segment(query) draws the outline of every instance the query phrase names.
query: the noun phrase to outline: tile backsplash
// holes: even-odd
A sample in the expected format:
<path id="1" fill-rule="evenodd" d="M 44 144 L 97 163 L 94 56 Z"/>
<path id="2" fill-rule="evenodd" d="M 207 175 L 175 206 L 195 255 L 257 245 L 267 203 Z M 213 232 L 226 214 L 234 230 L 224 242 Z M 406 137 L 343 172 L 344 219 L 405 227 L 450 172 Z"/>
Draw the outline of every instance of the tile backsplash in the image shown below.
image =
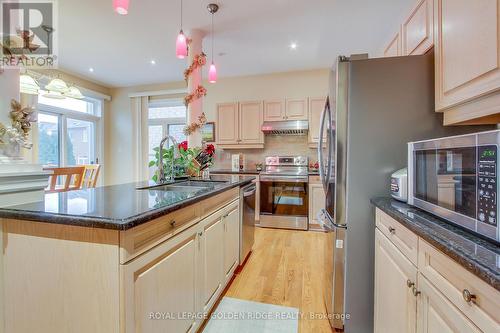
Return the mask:
<path id="1" fill-rule="evenodd" d="M 265 149 L 216 149 L 216 155 L 213 169 L 231 169 L 231 155 L 234 154 L 241 153 L 245 155 L 246 170 L 251 170 L 255 169 L 255 163 L 264 163 L 265 156 L 281 155 L 296 156 L 301 155 L 309 157 L 309 161 L 317 161 L 317 149 L 309 148 L 308 143 L 308 138 L 305 134 L 300 136 L 265 136 Z"/>

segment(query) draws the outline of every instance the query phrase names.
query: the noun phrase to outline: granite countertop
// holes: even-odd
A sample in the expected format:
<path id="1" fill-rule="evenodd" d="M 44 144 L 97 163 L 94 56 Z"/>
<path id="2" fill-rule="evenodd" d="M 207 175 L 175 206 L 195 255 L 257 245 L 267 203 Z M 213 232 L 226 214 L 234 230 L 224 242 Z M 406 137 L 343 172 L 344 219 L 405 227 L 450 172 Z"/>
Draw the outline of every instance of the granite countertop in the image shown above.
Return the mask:
<path id="1" fill-rule="evenodd" d="M 450 257 L 466 269 L 474 274 L 495 288 L 500 291 L 500 246 L 492 241 L 491 242 L 477 236 L 461 228 L 444 221 L 444 220 L 410 205 L 397 201 L 391 198 L 383 197 L 385 198 L 373 198 L 370 202 L 432 245 Z"/>
<path id="2" fill-rule="evenodd" d="M 193 192 L 172 190 L 166 191 L 157 188 L 137 190 L 137 188 L 152 185 L 148 182 L 117 185 L 59 193 L 46 193 L 43 201 L 8 207 L 0 208 L 0 218 L 7 218 L 79 226 L 120 230 L 126 230 L 147 222 L 235 187 L 244 186 L 254 180 L 255 176 L 212 176 L 210 180 L 217 181 L 210 186 Z"/>
<path id="3" fill-rule="evenodd" d="M 251 170 L 244 170 L 234 171 L 230 169 L 216 169 L 212 170 L 211 168 L 210 173 L 211 174 L 231 174 L 250 175 L 258 175 L 262 172 L 255 169 Z"/>
<path id="4" fill-rule="evenodd" d="M 216 174 L 232 174 L 251 175 L 259 175 L 259 174 L 264 171 L 251 170 L 247 170 L 233 171 L 230 169 L 213 169 L 215 170 L 210 170 L 210 173 L 215 175 Z M 317 170 L 309 170 L 307 175 L 315 176 L 319 175 L 319 171 Z"/>

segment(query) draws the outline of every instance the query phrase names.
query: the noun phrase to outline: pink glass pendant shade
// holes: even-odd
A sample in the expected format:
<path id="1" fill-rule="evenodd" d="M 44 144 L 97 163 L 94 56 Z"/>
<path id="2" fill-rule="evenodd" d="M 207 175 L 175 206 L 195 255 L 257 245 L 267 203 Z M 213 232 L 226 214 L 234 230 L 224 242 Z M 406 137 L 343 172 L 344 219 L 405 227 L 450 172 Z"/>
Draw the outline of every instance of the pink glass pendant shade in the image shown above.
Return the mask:
<path id="1" fill-rule="evenodd" d="M 217 79 L 217 70 L 215 64 L 212 62 L 209 69 L 208 78 L 210 83 L 216 83 Z"/>
<path id="2" fill-rule="evenodd" d="M 127 15 L 128 13 L 129 4 L 129 0 L 113 0 L 113 7 L 115 11 L 116 12 L 121 15 Z"/>
<path id="3" fill-rule="evenodd" d="M 183 59 L 188 56 L 187 43 L 186 37 L 182 31 L 182 29 L 177 37 L 176 44 L 176 54 L 177 58 L 182 59 Z"/>

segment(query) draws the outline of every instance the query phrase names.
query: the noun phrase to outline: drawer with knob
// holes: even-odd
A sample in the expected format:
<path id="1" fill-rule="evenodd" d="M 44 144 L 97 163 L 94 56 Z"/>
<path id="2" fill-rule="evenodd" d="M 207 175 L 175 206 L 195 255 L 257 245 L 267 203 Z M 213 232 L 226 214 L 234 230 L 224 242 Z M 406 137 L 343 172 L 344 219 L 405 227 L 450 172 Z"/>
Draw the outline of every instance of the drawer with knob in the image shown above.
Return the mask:
<path id="1" fill-rule="evenodd" d="M 376 211 L 376 225 L 379 230 L 392 241 L 395 246 L 416 266 L 418 262 L 418 236 L 385 213 L 378 209 Z"/>
<path id="2" fill-rule="evenodd" d="M 497 290 L 478 278 L 424 240 L 419 239 L 419 251 L 418 264 L 419 270 L 424 277 L 442 293 L 445 297 L 477 326 L 482 332 L 500 332 L 500 300 Z"/>
<path id="3" fill-rule="evenodd" d="M 120 232 L 120 263 L 124 264 L 155 246 L 170 238 L 188 228 L 200 220 L 201 210 L 201 204 L 199 203 L 178 210 L 149 222 L 128 230 Z"/>

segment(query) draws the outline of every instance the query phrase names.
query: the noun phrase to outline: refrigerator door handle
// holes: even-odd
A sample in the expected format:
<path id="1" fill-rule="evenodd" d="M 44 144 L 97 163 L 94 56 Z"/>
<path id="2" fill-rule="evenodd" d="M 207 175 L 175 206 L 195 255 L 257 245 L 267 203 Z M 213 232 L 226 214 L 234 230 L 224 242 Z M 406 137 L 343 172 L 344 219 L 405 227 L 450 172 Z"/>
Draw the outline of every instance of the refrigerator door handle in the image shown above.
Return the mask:
<path id="1" fill-rule="evenodd" d="M 322 182 L 325 193 L 326 193 L 327 189 L 327 185 L 328 178 L 324 177 L 327 176 L 324 172 L 323 157 L 323 133 L 325 122 L 325 121 L 327 110 L 329 111 L 329 100 L 327 97 L 327 100 L 325 104 L 325 107 L 321 115 L 319 134 L 318 153 L 319 174 L 321 182 Z M 329 137 L 327 134 L 327 138 Z"/>
<path id="2" fill-rule="evenodd" d="M 325 209 L 322 209 L 318 215 L 319 220 L 323 227 L 327 232 L 334 232 L 338 229 L 347 229 L 347 224 L 338 224 L 328 217 L 328 214 Z"/>

